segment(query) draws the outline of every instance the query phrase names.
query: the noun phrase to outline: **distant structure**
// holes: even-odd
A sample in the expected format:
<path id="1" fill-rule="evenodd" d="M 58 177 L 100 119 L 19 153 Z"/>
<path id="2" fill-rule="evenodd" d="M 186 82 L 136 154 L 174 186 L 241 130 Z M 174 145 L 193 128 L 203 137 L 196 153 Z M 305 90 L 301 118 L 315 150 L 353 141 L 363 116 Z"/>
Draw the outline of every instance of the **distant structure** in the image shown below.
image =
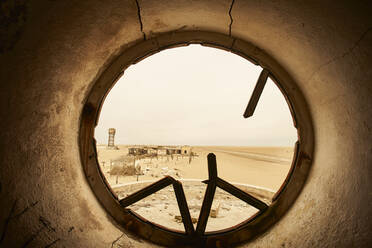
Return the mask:
<path id="1" fill-rule="evenodd" d="M 110 149 L 118 149 L 117 145 L 116 147 L 114 143 L 115 132 L 116 134 L 116 129 L 114 128 L 109 128 L 108 133 L 109 134 L 108 139 L 108 144 L 107 148 Z"/>
<path id="2" fill-rule="evenodd" d="M 131 155 L 148 155 L 157 156 L 176 155 L 180 155 L 187 156 L 191 154 L 191 147 L 189 146 L 130 146 L 132 147 L 128 147 L 128 154 Z"/>

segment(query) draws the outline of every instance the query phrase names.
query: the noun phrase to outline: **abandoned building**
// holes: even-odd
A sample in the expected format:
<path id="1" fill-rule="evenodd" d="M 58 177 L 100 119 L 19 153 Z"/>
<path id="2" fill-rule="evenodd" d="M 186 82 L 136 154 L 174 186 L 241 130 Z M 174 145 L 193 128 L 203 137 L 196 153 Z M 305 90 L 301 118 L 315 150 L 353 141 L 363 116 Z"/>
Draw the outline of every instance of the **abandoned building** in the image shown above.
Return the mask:
<path id="1" fill-rule="evenodd" d="M 0 4 L 0 52 L 1 112 L 0 221 L 0 247 L 194 247 L 191 242 L 203 247 L 289 247 L 293 248 L 328 247 L 372 247 L 372 154 L 371 150 L 372 136 L 372 2 L 368 0 L 350 1 L 315 0 L 311 1 L 203 0 L 195 1 L 185 0 L 163 1 L 159 0 L 85 1 L 27 1 L 2 0 Z M 93 134 L 102 101 L 124 69 L 140 60 L 161 50 L 196 43 L 232 52 L 264 68 L 275 80 L 288 101 L 295 116 L 294 123 L 301 134 L 295 165 L 288 176 L 286 185 L 275 198 L 275 202 L 252 220 L 244 223 L 244 228 L 208 235 L 199 234 L 197 241 L 183 233 L 167 232 L 160 228 L 143 222 L 126 211 L 112 194 L 97 170 Z M 172 183 L 182 193 L 177 182 L 168 178 L 166 183 Z M 216 174 L 210 176 L 217 180 Z"/>
<path id="2" fill-rule="evenodd" d="M 159 156 L 170 155 L 182 155 L 186 156 L 190 155 L 191 150 L 191 146 L 137 146 L 133 147 L 128 147 L 128 154 L 131 155 L 155 155 Z"/>

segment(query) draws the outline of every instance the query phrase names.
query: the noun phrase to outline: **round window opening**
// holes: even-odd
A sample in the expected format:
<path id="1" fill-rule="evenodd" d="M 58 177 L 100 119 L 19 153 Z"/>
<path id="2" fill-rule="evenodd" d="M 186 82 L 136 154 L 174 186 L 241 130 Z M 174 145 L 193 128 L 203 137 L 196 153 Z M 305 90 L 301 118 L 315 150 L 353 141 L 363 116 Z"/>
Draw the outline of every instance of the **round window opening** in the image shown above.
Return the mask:
<path id="1" fill-rule="evenodd" d="M 256 62 L 266 58 L 264 53 L 256 58 L 244 51 L 250 44 L 241 42 L 241 47 L 226 49 L 225 44 L 208 43 L 208 40 L 186 41 L 182 44 L 199 43 L 183 47 L 171 48 L 182 43 L 164 44 L 165 49 L 159 49 L 159 40 L 155 42 L 146 41 L 147 45 L 139 45 L 122 54 L 101 76 L 93 87 L 83 111 L 80 138 L 81 151 L 85 172 L 95 194 L 110 214 L 123 228 L 158 244 L 169 246 L 181 246 L 220 247 L 231 246 L 247 241 L 266 230 L 280 218 L 296 199 L 306 178 L 312 155 L 312 131 L 310 119 L 302 96 L 290 78 L 269 58 L 265 64 Z M 155 50 L 149 49 L 148 43 L 157 45 Z M 207 44 L 215 47 L 206 47 L 198 44 Z"/>

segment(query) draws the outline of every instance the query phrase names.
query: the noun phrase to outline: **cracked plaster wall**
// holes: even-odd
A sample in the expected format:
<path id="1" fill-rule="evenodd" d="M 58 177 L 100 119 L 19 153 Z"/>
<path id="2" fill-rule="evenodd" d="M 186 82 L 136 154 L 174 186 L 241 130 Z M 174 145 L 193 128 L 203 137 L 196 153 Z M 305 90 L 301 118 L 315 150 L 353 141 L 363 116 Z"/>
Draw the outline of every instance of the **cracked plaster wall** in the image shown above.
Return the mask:
<path id="1" fill-rule="evenodd" d="M 93 82 L 118 53 L 130 45 L 161 33 L 179 30 L 204 30 L 217 32 L 248 40 L 265 51 L 285 67 L 298 84 L 309 104 L 314 123 L 316 147 L 313 166 L 305 188 L 293 207 L 279 223 L 251 243 L 248 247 L 367 247 L 372 245 L 371 230 L 372 173 L 371 128 L 372 30 L 371 5 L 369 1 L 268 1 L 222 0 L 202 1 L 190 0 L 160 1 L 126 0 L 105 2 L 101 1 L 55 1 L 15 2 L 7 0 L 1 3 L 0 83 L 0 155 L 1 159 L 0 176 L 0 247 L 150 247 L 154 246 L 120 231 L 97 202 L 84 177 L 80 162 L 77 139 L 80 113 L 86 96 Z"/>

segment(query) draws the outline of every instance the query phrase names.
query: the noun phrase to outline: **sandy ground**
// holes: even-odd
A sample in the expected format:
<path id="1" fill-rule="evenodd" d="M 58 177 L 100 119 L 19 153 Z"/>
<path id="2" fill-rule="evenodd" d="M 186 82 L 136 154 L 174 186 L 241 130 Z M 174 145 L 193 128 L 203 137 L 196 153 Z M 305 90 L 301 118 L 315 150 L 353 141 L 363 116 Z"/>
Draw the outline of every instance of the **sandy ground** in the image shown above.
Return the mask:
<path id="1" fill-rule="evenodd" d="M 174 191 L 172 186 L 168 186 L 154 194 L 130 206 L 129 208 L 148 220 L 166 227 L 179 231 L 184 231 L 184 227 L 181 218 Z M 217 187 L 211 210 L 217 213 L 211 215 L 208 220 L 206 231 L 215 231 L 236 225 L 247 219 L 259 211 L 258 210 L 237 198 L 222 190 Z M 204 196 L 206 185 L 202 184 L 191 186 L 183 182 L 183 186 L 185 193 L 187 202 L 191 217 L 194 221 L 194 226 L 196 229 L 196 226 Z M 123 192 L 117 192 L 119 195 L 119 199 L 124 198 L 127 194 Z"/>
<path id="2" fill-rule="evenodd" d="M 216 155 L 217 161 L 218 176 L 231 183 L 247 184 L 266 188 L 275 192 L 280 188 L 288 173 L 291 165 L 293 154 L 293 147 L 193 147 L 192 151 L 198 155 L 189 162 L 189 157 L 175 156 L 166 156 L 158 158 L 136 160 L 136 164 L 141 166 L 142 175 L 134 176 L 113 176 L 109 174 L 110 169 L 118 164 L 117 160 L 127 155 L 127 146 L 118 146 L 120 150 L 108 150 L 104 147 L 98 147 L 98 159 L 105 176 L 111 186 L 120 199 L 134 192 L 125 192 L 114 189 L 121 185 L 133 182 L 150 180 L 155 181 L 169 175 L 177 179 L 195 179 L 204 180 L 208 178 L 207 161 L 207 155 L 212 152 Z M 177 230 L 184 231 L 174 192 L 172 186 L 168 187 L 130 206 L 136 213 L 155 223 Z M 218 188 L 215 195 L 212 210 L 218 210 L 218 215 L 209 218 L 206 231 L 214 231 L 233 226 L 255 214 L 257 210 L 247 204 Z M 190 211 L 192 217 L 197 220 L 203 199 L 206 186 L 203 184 L 190 186 L 183 182 L 183 186 Z"/>
<path id="3" fill-rule="evenodd" d="M 138 181 L 147 180 L 157 180 L 168 174 L 178 179 L 199 179 L 204 180 L 208 178 L 207 161 L 207 155 L 212 152 L 216 155 L 218 174 L 221 178 L 227 181 L 232 182 L 249 184 L 266 188 L 277 191 L 285 179 L 287 175 L 291 165 L 293 154 L 293 147 L 193 147 L 193 151 L 199 156 L 193 158 L 191 164 L 188 163 L 190 157 L 165 157 L 150 159 L 144 159 L 137 162 L 141 167 L 145 174 L 138 177 Z M 116 176 L 110 176 L 108 173 L 110 169 L 110 160 L 114 161 L 122 156 L 127 154 L 126 146 L 119 146 L 120 150 L 114 150 L 98 149 L 98 159 L 111 186 L 116 184 Z M 137 176 L 118 176 L 118 184 L 132 182 L 137 181 Z"/>

